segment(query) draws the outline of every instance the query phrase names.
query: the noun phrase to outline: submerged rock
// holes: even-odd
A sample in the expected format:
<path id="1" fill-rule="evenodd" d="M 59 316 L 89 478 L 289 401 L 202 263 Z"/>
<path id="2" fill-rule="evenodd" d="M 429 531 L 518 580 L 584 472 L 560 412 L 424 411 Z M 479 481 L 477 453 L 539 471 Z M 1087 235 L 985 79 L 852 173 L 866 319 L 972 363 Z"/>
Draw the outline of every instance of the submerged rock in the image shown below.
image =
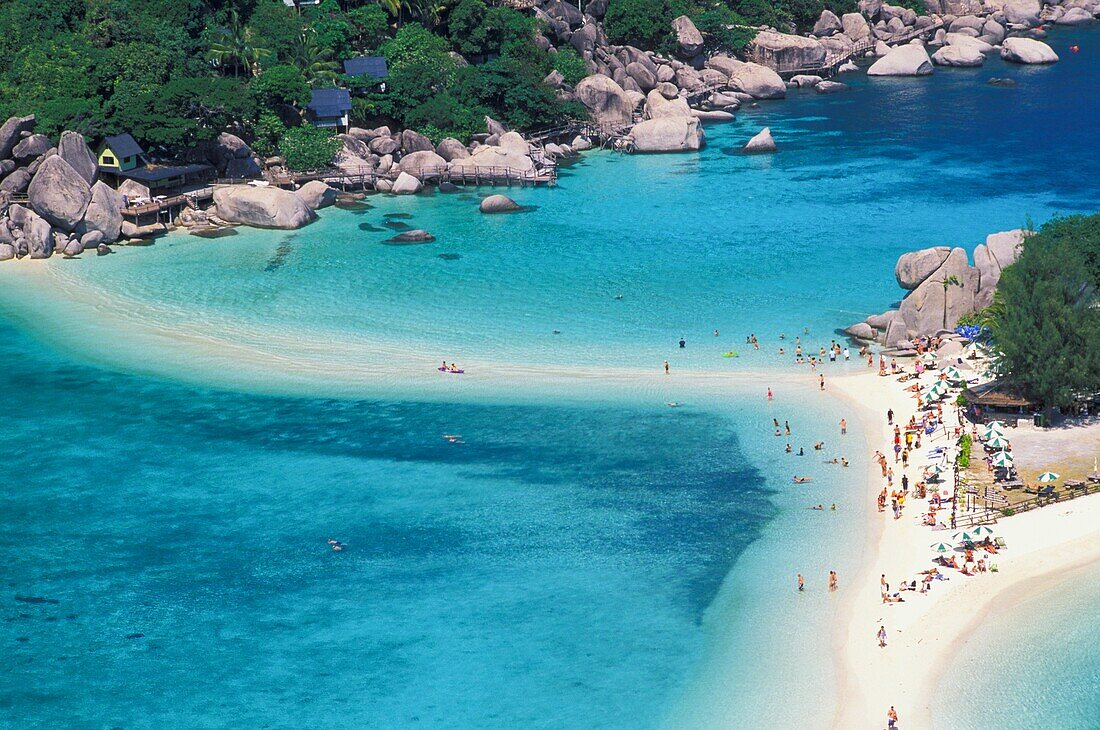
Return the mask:
<path id="1" fill-rule="evenodd" d="M 480 213 L 489 213 L 512 212 L 522 209 L 517 203 L 507 196 L 497 194 L 491 195 L 482 200 L 479 206 Z"/>
<path id="2" fill-rule="evenodd" d="M 426 243 L 435 241 L 435 237 L 427 231 L 422 229 L 414 229 L 394 236 L 386 240 L 385 243 L 394 244 L 403 244 Z"/>
<path id="3" fill-rule="evenodd" d="M 765 127 L 763 130 L 749 140 L 742 149 L 742 152 L 754 154 L 761 153 L 772 153 L 778 151 L 769 127 Z"/>

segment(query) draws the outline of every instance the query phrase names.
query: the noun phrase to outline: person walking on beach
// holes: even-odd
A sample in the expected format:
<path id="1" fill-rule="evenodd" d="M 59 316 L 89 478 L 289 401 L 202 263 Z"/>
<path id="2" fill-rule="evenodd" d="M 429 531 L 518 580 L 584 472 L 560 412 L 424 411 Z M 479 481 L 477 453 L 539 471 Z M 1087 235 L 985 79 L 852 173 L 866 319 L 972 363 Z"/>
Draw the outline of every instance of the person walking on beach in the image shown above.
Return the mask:
<path id="1" fill-rule="evenodd" d="M 877 633 L 877 640 L 878 638 L 880 648 L 885 648 L 886 644 L 887 634 L 884 626 L 880 626 L 880 628 Z"/>
<path id="2" fill-rule="evenodd" d="M 894 413 L 892 409 L 888 409 L 887 413 L 888 425 L 892 425 L 893 421 Z"/>
<path id="3" fill-rule="evenodd" d="M 828 585 L 830 591 L 836 591 L 838 586 L 838 576 L 836 571 L 830 570 L 829 574 L 829 578 Z"/>
<path id="4" fill-rule="evenodd" d="M 825 382 L 824 375 L 822 374 L 818 377 L 820 378 L 819 383 L 821 392 L 825 389 Z"/>
<path id="5" fill-rule="evenodd" d="M 893 730 L 896 726 L 898 719 L 897 713 L 894 707 L 895 706 L 891 706 L 887 714 L 888 729 Z"/>
<path id="6" fill-rule="evenodd" d="M 798 589 L 800 593 L 804 591 L 804 580 L 803 575 L 799 573 L 797 576 Z"/>

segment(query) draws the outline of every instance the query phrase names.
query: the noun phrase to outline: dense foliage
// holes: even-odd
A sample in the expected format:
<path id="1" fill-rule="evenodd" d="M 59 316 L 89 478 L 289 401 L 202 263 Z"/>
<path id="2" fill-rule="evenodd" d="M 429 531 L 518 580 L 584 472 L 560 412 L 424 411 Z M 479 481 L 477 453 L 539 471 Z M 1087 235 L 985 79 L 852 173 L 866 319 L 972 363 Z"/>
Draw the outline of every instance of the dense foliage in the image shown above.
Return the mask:
<path id="1" fill-rule="evenodd" d="M 1057 407 L 1069 405 L 1075 397 L 1100 391 L 1100 305 L 1097 298 L 1097 262 L 1100 258 L 1100 215 L 1053 220 L 1026 240 L 1019 260 L 1004 271 L 998 286 L 998 294 L 991 316 L 998 369 L 1020 386 L 1026 395 L 1041 403 L 1048 412 Z"/>
<path id="2" fill-rule="evenodd" d="M 36 113 L 39 131 L 54 136 L 67 127 L 94 136 L 129 131 L 149 150 L 192 145 L 227 130 L 242 136 L 264 154 L 282 151 L 284 136 L 297 125 L 312 88 L 346 86 L 354 91 L 353 121 L 358 124 L 410 126 L 435 137 L 452 135 L 464 138 L 485 128 L 485 114 L 517 127 L 550 125 L 580 111 L 559 99 L 541 79 L 556 68 L 570 84 L 587 74 L 583 61 L 571 48 L 549 53 L 536 47 L 537 20 L 532 16 L 485 0 L 376 0 L 323 0 L 318 6 L 288 7 L 280 0 L 61 0 L 49 4 L 27 0 L 0 1 L 0 58 L 0 115 Z M 391 70 L 385 93 L 370 80 L 344 78 L 342 60 L 364 54 L 384 54 Z M 302 139 L 294 135 L 290 145 L 300 150 Z"/>
<path id="3" fill-rule="evenodd" d="M 279 145 L 289 167 L 296 170 L 310 170 L 322 168 L 330 162 L 342 145 L 331 131 L 307 125 L 303 125 L 285 131 L 281 138 Z"/>
<path id="4" fill-rule="evenodd" d="M 742 48 L 755 37 L 757 27 L 765 25 L 785 30 L 810 30 L 825 8 L 839 14 L 857 11 L 856 0 L 611 0 L 605 19 L 605 29 L 609 39 L 614 43 L 633 45 L 648 50 L 671 52 L 675 46 L 675 38 L 670 26 L 672 20 L 682 15 L 689 17 L 703 35 L 706 48 L 709 52 L 731 52 Z"/>

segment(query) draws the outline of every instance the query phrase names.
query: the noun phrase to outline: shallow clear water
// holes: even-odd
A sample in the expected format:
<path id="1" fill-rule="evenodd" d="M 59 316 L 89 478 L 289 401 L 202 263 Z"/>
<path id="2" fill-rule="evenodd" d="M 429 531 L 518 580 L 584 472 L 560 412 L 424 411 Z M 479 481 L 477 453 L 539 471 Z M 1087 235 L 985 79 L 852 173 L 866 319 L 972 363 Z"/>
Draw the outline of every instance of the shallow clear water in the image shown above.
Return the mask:
<path id="1" fill-rule="evenodd" d="M 1094 728 L 1100 715 L 1100 696 L 1095 689 L 1100 681 L 1100 657 L 1095 649 L 1100 641 L 1100 624 L 1095 619 L 1097 606 L 1100 601 L 1100 570 L 1092 567 L 1056 587 L 1044 591 L 1009 610 L 995 610 L 968 641 L 959 659 L 942 680 L 940 692 L 944 695 L 944 711 L 937 721 L 937 728 Z"/>
<path id="2" fill-rule="evenodd" d="M 984 69 L 940 71 L 923 80 L 851 79 L 852 91 L 827 97 L 805 92 L 743 112 L 734 124 L 708 127 L 710 145 L 699 155 L 651 156 L 588 155 L 551 190 L 512 190 L 534 212 L 482 217 L 474 194 L 372 199 L 362 214 L 329 209 L 315 225 L 293 233 L 247 232 L 214 241 L 178 236 L 103 259 L 52 262 L 39 280 L 0 268 L 2 398 L 0 557 L 6 565 L 1 636 L 11 668 L 0 675 L 0 718 L 20 725 L 165 726 L 251 725 L 616 727 L 789 724 L 830 703 L 829 597 L 821 590 L 791 599 L 791 575 L 853 574 L 862 544 L 861 519 L 848 505 L 862 484 L 811 458 L 794 466 L 771 433 L 770 418 L 790 419 L 801 444 L 823 439 L 861 475 L 859 448 L 834 443 L 841 406 L 814 391 L 751 377 L 702 384 L 675 378 L 680 371 L 769 373 L 788 369 L 775 351 L 800 333 L 808 346 L 826 344 L 836 329 L 887 307 L 900 296 L 891 274 L 897 254 L 922 245 L 979 244 L 987 233 L 1097 207 L 1099 56 L 1087 31 L 1053 36 L 1064 61 L 1050 68 L 1006 68 L 994 57 Z M 545 391 L 540 370 L 517 370 L 494 384 L 491 363 L 584 367 L 586 375 Z M 742 157 L 732 151 L 762 125 L 770 125 L 782 151 L 771 157 Z M 433 231 L 437 244 L 385 246 L 388 219 Z M 445 359 L 474 364 L 467 380 L 446 377 L 423 365 Z M 618 378 L 621 367 L 657 370 L 668 358 L 673 378 Z M 984 86 L 989 76 L 1015 76 L 1014 90 Z M 798 491 L 788 481 L 796 469 L 817 479 Z M 842 509 L 822 515 L 805 507 L 834 500 Z M 375 366 L 389 375 L 341 385 Z M 742 344 L 751 331 L 765 343 L 760 353 Z M 344 554 L 327 550 L 329 536 L 349 543 Z M 771 383 L 781 396 L 769 407 L 761 393 Z M 15 595 L 50 598 L 58 604 L 16 602 Z M 264 355 L 244 364 L 237 344 Z"/>

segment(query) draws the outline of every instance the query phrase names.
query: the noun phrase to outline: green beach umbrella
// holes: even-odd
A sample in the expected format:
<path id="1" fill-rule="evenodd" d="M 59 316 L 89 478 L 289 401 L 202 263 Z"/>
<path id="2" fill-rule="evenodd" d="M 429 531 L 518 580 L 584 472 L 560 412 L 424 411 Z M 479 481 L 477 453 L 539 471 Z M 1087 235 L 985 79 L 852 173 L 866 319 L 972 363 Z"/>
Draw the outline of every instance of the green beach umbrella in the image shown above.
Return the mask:
<path id="1" fill-rule="evenodd" d="M 977 535 L 977 531 L 975 530 L 973 531 L 956 533 L 952 538 L 957 541 L 972 542 L 976 540 Z"/>
<path id="2" fill-rule="evenodd" d="M 988 536 L 993 536 L 993 530 L 986 526 L 978 526 L 971 531 L 970 530 L 971 534 L 977 537 Z"/>
<path id="3" fill-rule="evenodd" d="M 988 426 L 983 429 L 982 434 L 983 439 L 989 439 L 995 436 L 1003 436 L 1004 434 L 1003 429 L 995 428 L 991 426 Z"/>
<path id="4" fill-rule="evenodd" d="M 994 435 L 987 440 L 987 445 L 993 448 L 1003 450 L 1011 444 L 1008 439 L 1001 435 Z"/>
<path id="5" fill-rule="evenodd" d="M 993 421 L 988 423 L 986 427 L 990 429 L 994 429 L 1003 435 L 1005 428 L 1005 424 L 1000 421 Z"/>
<path id="6" fill-rule="evenodd" d="M 920 361 L 925 365 L 934 365 L 937 361 L 937 356 L 933 353 L 929 352 L 924 354 L 920 357 Z"/>
<path id="7" fill-rule="evenodd" d="M 1038 481 L 1042 483 L 1049 483 L 1059 479 L 1059 474 L 1051 472 L 1045 472 L 1038 477 Z"/>
<path id="8" fill-rule="evenodd" d="M 932 550 L 939 553 L 945 553 L 953 550 L 953 547 L 942 542 L 931 545 Z"/>
<path id="9" fill-rule="evenodd" d="M 965 382 L 965 377 L 962 372 L 953 366 L 948 366 L 941 371 L 949 382 Z"/>
<path id="10" fill-rule="evenodd" d="M 993 465 L 999 467 L 1012 467 L 1014 464 L 1014 460 L 1011 454 L 1005 451 L 1001 451 L 994 455 L 992 461 Z"/>

